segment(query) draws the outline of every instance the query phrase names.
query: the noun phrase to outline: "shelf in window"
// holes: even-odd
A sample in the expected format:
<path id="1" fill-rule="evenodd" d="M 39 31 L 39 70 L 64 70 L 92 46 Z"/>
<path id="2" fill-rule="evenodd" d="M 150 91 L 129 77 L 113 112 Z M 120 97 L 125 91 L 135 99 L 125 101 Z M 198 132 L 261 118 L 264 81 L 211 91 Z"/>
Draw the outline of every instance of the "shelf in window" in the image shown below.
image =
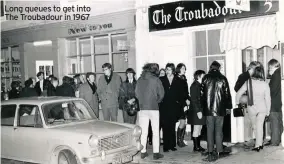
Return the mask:
<path id="1" fill-rule="evenodd" d="M 108 55 L 110 54 L 108 53 L 99 53 L 95 54 L 95 56 Z"/>
<path id="2" fill-rule="evenodd" d="M 124 51 L 120 51 L 112 52 L 112 54 L 119 54 L 124 53 L 128 53 L 128 51 L 126 50 Z"/>
<path id="3" fill-rule="evenodd" d="M 77 58 L 77 56 L 67 56 L 67 58 Z"/>
<path id="4" fill-rule="evenodd" d="M 81 57 L 90 57 L 92 55 L 90 54 L 87 54 L 83 55 L 78 55 Z"/>

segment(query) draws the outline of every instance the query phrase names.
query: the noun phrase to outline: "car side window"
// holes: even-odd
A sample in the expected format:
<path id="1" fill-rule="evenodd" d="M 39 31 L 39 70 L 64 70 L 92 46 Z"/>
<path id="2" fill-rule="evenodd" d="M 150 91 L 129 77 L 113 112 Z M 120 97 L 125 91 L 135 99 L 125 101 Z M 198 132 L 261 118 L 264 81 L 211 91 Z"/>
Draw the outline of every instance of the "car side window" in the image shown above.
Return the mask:
<path id="1" fill-rule="evenodd" d="M 21 105 L 19 106 L 18 117 L 18 124 L 16 124 L 20 127 L 30 127 L 39 128 L 43 127 L 42 121 L 39 110 L 38 106 L 34 105 Z"/>
<path id="2" fill-rule="evenodd" d="M 1 105 L 1 126 L 12 126 L 14 125 L 14 121 L 16 112 L 16 109 L 17 105 Z"/>

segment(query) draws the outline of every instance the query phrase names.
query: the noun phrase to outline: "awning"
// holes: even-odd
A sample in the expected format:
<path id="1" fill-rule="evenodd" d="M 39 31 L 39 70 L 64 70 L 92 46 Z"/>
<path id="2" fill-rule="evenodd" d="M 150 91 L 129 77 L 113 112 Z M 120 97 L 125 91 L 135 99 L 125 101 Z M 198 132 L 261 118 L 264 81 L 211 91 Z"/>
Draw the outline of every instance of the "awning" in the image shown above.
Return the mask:
<path id="1" fill-rule="evenodd" d="M 256 48 L 257 49 L 262 47 L 265 46 L 273 47 L 278 44 L 277 34 L 276 27 L 276 16 L 274 15 L 270 15 L 268 16 L 251 18 L 244 20 L 240 20 L 229 22 L 226 23 L 224 28 L 221 30 L 220 43 L 220 48 L 222 52 L 224 51 L 228 51 L 232 49 L 244 49 L 248 47 Z"/>

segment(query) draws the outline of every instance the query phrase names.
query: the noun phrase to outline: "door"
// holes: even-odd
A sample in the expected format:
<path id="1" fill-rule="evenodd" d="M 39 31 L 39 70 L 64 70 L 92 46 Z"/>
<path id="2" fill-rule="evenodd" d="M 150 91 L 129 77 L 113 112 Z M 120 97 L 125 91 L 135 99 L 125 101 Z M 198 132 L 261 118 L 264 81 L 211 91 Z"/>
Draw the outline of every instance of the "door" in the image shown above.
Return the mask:
<path id="1" fill-rule="evenodd" d="M 14 132 L 14 143 L 17 147 L 14 152 L 17 157 L 22 161 L 25 161 L 35 163 L 45 163 L 47 159 L 46 158 L 48 152 L 47 129 L 43 129 L 42 119 L 39 111 L 39 107 L 35 105 L 20 105 L 19 108 L 17 116 L 17 126 Z"/>
<path id="2" fill-rule="evenodd" d="M 36 72 L 44 72 L 44 79 L 48 78 L 48 76 L 53 75 L 53 61 L 51 60 L 37 60 L 36 63 Z"/>
<path id="3" fill-rule="evenodd" d="M 15 157 L 13 152 L 16 148 L 14 144 L 14 127 L 15 123 L 16 105 L 1 105 L 1 154 L 2 158 L 5 158 L 12 159 Z"/>

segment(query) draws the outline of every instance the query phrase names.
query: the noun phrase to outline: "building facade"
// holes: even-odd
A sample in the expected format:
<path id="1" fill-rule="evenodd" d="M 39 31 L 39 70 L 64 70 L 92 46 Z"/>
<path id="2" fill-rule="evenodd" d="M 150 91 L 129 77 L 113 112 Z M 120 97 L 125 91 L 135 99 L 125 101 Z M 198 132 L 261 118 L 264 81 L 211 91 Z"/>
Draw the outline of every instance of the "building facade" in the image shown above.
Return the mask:
<path id="1" fill-rule="evenodd" d="M 64 75 L 84 74 L 88 72 L 96 72 L 97 78 L 103 73 L 101 68 L 102 64 L 108 62 L 113 64 L 114 71 L 118 73 L 125 79 L 125 70 L 129 67 L 136 68 L 135 60 L 135 2 L 131 1 L 119 2 L 111 1 L 112 6 L 109 2 L 93 1 L 91 4 L 86 1 L 85 5 L 91 7 L 90 17 L 86 20 L 58 21 L 25 21 L 21 20 L 17 21 L 9 20 L 5 20 L 2 16 L 1 27 L 2 25 L 1 36 L 1 77 L 2 85 L 6 89 L 10 88 L 11 81 L 18 80 L 22 82 L 30 77 L 35 77 L 37 72 L 43 71 L 46 77 L 52 74 L 61 79 Z M 56 5 L 61 7 L 81 4 L 83 3 L 68 2 L 67 0 L 59 2 L 29 2 L 30 4 L 23 4 L 23 6 L 49 6 Z M 8 7 L 19 6 L 15 1 L 4 2 Z"/>
<path id="2" fill-rule="evenodd" d="M 241 73 L 247 69 L 248 64 L 252 61 L 259 61 L 264 64 L 265 69 L 267 70 L 267 63 L 270 59 L 274 58 L 282 62 L 282 71 L 283 69 L 283 42 L 280 38 L 281 29 L 280 25 L 281 15 L 281 8 L 283 10 L 283 2 L 275 1 L 271 2 L 271 7 L 264 5 L 265 1 L 250 1 L 250 11 L 242 11 L 229 9 L 225 7 L 225 1 L 178 1 L 170 0 L 166 2 L 141 0 L 136 2 L 136 14 L 137 23 L 136 32 L 136 62 L 138 75 L 144 63 L 149 62 L 158 62 L 163 69 L 168 61 L 177 64 L 181 62 L 187 66 L 186 76 L 190 85 L 193 81 L 193 75 L 194 71 L 201 69 L 207 72 L 211 63 L 216 60 L 222 65 L 221 71 L 228 79 L 233 99 L 233 104 L 235 104 L 235 92 L 233 88 L 238 77 Z M 229 122 L 231 126 L 229 132 L 229 142 L 235 143 L 244 141 L 244 136 L 241 132 L 244 125 L 242 120 L 234 118 L 232 114 Z"/>

